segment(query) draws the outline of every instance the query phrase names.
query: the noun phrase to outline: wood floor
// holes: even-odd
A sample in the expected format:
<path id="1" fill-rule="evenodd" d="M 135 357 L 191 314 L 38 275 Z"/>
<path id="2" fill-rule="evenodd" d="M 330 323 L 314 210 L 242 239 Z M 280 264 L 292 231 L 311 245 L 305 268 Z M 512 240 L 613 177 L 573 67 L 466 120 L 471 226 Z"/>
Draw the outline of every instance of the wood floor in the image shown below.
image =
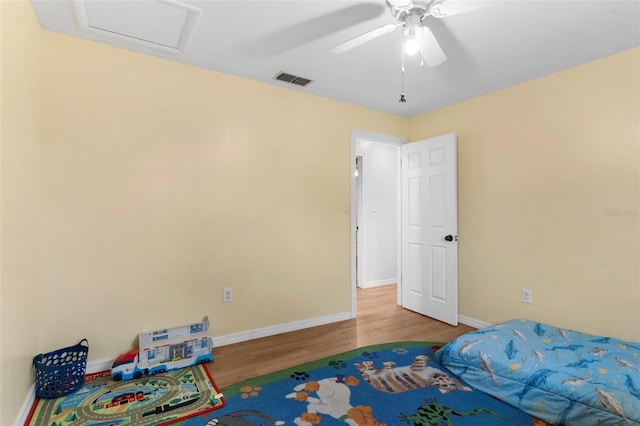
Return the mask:
<path id="1" fill-rule="evenodd" d="M 396 285 L 391 285 L 362 290 L 358 289 L 357 318 L 331 324 L 214 348 L 213 353 L 215 360 L 207 365 L 217 385 L 221 388 L 245 379 L 269 373 L 310 361 L 368 345 L 400 341 L 434 341 L 445 342 L 474 329 L 468 326 L 462 325 L 455 327 L 404 309 L 396 305 Z"/>

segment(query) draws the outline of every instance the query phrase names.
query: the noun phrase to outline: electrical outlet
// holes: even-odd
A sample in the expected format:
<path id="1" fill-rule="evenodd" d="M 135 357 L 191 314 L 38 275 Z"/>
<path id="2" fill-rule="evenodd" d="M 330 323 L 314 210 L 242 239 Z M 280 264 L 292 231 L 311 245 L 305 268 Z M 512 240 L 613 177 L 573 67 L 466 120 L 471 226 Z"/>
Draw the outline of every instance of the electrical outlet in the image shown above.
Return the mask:
<path id="1" fill-rule="evenodd" d="M 223 302 L 231 302 L 232 300 L 232 287 L 225 287 L 223 291 Z"/>
<path id="2" fill-rule="evenodd" d="M 533 302 L 533 298 L 532 289 L 522 288 L 521 295 L 521 301 L 524 303 L 532 304 Z"/>

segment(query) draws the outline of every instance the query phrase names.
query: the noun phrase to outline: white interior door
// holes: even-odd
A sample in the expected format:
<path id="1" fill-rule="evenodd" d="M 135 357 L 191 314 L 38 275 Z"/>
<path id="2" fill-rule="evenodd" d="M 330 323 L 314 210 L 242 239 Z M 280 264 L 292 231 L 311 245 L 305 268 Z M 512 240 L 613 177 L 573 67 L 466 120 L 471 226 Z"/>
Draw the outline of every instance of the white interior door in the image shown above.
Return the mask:
<path id="1" fill-rule="evenodd" d="M 454 133 L 407 144 L 402 146 L 401 267 L 402 306 L 408 309 L 453 325 L 458 325 L 457 268 L 457 138 Z"/>

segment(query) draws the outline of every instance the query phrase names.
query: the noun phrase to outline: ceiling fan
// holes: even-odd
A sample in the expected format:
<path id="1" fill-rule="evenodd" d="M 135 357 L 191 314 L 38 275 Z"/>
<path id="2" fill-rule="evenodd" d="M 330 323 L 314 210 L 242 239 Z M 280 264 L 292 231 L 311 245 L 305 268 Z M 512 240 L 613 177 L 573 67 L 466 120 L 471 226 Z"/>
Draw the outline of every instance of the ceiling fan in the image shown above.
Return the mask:
<path id="1" fill-rule="evenodd" d="M 384 25 L 333 47 L 330 51 L 337 54 L 343 53 L 383 35 L 393 32 L 399 27 L 403 27 L 405 53 L 414 54 L 420 51 L 423 59 L 427 66 L 434 67 L 443 63 L 447 59 L 445 54 L 436 38 L 429 28 L 422 22 L 428 17 L 441 18 L 462 13 L 483 7 L 482 1 L 432 0 L 421 1 L 403 0 L 385 0 L 392 14 L 398 23 Z"/>

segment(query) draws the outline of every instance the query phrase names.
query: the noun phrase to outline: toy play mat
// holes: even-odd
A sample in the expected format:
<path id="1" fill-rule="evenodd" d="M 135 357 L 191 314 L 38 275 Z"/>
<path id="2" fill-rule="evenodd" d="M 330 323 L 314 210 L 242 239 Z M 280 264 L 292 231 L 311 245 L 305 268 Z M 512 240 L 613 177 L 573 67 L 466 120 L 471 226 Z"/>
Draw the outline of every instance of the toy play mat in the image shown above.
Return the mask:
<path id="1" fill-rule="evenodd" d="M 75 393 L 56 399 L 36 399 L 26 425 L 64 426 L 69 425 L 80 426 L 159 425 L 171 423 L 209 412 L 224 406 L 224 399 L 204 366 L 199 365 L 152 376 L 118 382 L 111 380 L 110 371 L 87 376 L 83 387 Z"/>

